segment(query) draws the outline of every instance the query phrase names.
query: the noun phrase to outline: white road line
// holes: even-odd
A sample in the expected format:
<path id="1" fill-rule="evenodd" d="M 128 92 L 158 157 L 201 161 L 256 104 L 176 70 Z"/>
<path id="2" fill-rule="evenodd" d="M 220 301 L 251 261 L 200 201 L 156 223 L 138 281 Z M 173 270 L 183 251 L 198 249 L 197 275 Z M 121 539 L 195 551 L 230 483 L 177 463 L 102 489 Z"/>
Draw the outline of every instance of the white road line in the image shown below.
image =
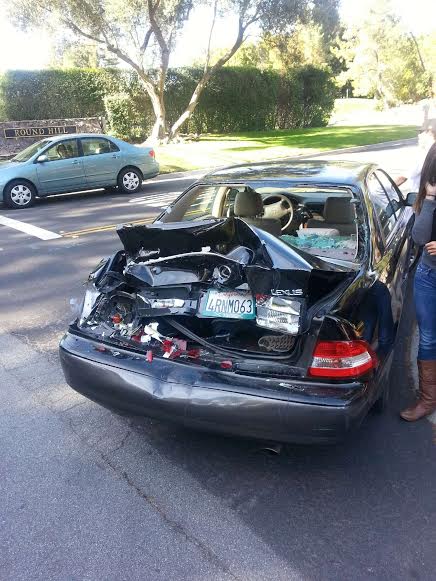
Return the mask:
<path id="1" fill-rule="evenodd" d="M 150 194 L 139 197 L 133 198 L 129 200 L 129 203 L 149 205 L 158 203 L 159 204 L 171 201 L 180 195 L 181 191 L 177 191 L 173 192 L 169 192 L 161 194 Z"/>
<path id="2" fill-rule="evenodd" d="M 198 179 L 201 177 L 203 177 L 204 173 L 199 173 L 201 174 L 196 173 L 198 174 L 191 174 L 173 178 L 165 178 L 163 179 L 155 178 L 151 180 L 146 180 L 143 184 L 147 184 L 151 183 L 156 184 L 173 181 L 179 181 L 191 179 Z"/>
<path id="3" fill-rule="evenodd" d="M 0 224 L 14 229 L 25 233 L 43 240 L 49 240 L 63 237 L 60 234 L 23 222 L 9 218 L 0 215 Z"/>

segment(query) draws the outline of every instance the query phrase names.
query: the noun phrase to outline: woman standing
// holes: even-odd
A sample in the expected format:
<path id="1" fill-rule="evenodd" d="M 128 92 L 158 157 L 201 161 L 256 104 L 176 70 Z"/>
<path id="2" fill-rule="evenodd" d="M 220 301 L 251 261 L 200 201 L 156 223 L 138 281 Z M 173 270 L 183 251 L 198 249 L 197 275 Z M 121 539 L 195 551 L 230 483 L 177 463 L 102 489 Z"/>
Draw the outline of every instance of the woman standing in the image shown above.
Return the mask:
<path id="1" fill-rule="evenodd" d="M 420 186 L 415 208 L 415 222 L 412 232 L 412 236 L 416 244 L 424 246 L 423 254 L 415 275 L 414 296 L 419 333 L 418 367 L 419 373 L 419 399 L 414 405 L 401 412 L 401 417 L 408 421 L 416 421 L 430 414 L 436 410 L 436 142 L 430 149 L 425 159 L 421 175 Z"/>

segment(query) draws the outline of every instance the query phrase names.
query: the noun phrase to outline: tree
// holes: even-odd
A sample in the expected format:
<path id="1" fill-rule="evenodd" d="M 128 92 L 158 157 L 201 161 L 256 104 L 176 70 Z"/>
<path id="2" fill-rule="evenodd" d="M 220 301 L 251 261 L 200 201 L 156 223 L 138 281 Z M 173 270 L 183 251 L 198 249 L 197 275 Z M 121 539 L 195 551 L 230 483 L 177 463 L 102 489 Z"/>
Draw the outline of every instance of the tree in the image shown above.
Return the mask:
<path id="1" fill-rule="evenodd" d="M 394 11 L 390 0 L 371 0 L 364 18 L 359 23 L 344 32 L 343 39 L 337 50 L 337 55 L 345 60 L 348 69 L 340 77 L 343 82 L 348 80 L 352 81 L 357 94 L 376 97 L 386 106 L 391 106 L 399 102 L 415 101 L 429 96 L 430 84 L 430 76 L 424 64 L 417 40 L 406 28 Z"/>
<path id="2" fill-rule="evenodd" d="M 88 42 L 84 43 L 70 42 L 62 36 L 62 40 L 53 47 L 53 56 L 50 63 L 53 68 L 98 68 L 99 62 L 97 48 L 95 43 Z"/>
<path id="3" fill-rule="evenodd" d="M 232 66 L 250 66 L 262 69 L 278 70 L 284 72 L 292 67 L 308 65 L 319 66 L 331 66 L 334 58 L 330 50 L 331 43 L 335 40 L 339 26 L 338 0 L 319 0 L 311 3 L 309 9 L 305 11 L 304 15 L 294 23 L 290 29 L 276 33 L 266 32 L 258 41 L 246 43 L 227 63 Z"/>
<path id="4" fill-rule="evenodd" d="M 7 0 L 12 14 L 17 22 L 24 28 L 51 25 L 57 28 L 61 27 L 104 47 L 136 72 L 151 101 L 155 117 L 152 137 L 159 139 L 166 137 L 170 140 L 176 138 L 184 123 L 194 111 L 204 89 L 211 78 L 239 49 L 246 39 L 249 31 L 255 26 L 264 31 L 278 32 L 289 29 L 299 18 L 303 17 L 310 4 L 310 0 L 200 0 L 196 5 L 203 4 L 210 8 L 209 38 L 202 69 L 202 73 L 185 109 L 171 127 L 167 127 L 164 91 L 171 55 L 175 48 L 177 39 L 191 15 L 193 8 L 193 0 L 54 0 L 48 2 L 42 0 Z M 236 18 L 237 29 L 233 43 L 224 54 L 215 60 L 211 59 L 213 34 L 217 19 L 223 16 Z"/>

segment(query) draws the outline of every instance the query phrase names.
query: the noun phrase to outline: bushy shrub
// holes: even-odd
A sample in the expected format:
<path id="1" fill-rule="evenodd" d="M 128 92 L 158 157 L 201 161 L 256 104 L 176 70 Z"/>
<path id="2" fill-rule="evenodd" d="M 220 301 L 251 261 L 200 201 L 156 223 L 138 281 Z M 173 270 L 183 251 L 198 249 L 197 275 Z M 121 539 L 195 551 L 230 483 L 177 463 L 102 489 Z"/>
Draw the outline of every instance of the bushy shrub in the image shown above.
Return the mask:
<path id="1" fill-rule="evenodd" d="M 226 133 L 265 129 L 270 127 L 274 120 L 274 111 L 276 104 L 276 89 L 279 79 L 277 75 L 251 68 L 233 67 L 227 67 L 217 71 L 216 75 L 211 79 L 201 97 L 198 105 L 193 114 L 181 130 L 186 133 Z M 191 68 L 174 71 L 169 79 L 166 98 L 168 120 L 173 123 L 183 111 L 191 96 L 197 82 L 203 71 Z"/>
<path id="2" fill-rule="evenodd" d="M 150 107 L 138 107 L 136 101 L 128 94 L 124 92 L 108 95 L 104 98 L 105 112 L 109 130 L 115 136 L 122 139 L 132 141 L 142 141 L 149 135 L 153 122 L 152 112 Z"/>
<path id="3" fill-rule="evenodd" d="M 10 120 L 23 120 L 98 116 L 104 113 L 103 97 L 119 89 L 120 79 L 120 72 L 116 70 L 104 69 L 72 69 L 68 70 L 54 69 L 35 71 L 8 71 L 0 77 L 0 99 L 3 104 L 2 108 L 4 117 Z"/>
<path id="4" fill-rule="evenodd" d="M 298 127 L 310 127 L 325 126 L 328 122 L 334 107 L 336 88 L 327 70 L 309 65 L 293 69 L 280 79 L 277 111 L 276 128 L 283 129 Z"/>
<path id="5" fill-rule="evenodd" d="M 328 71 L 311 66 L 290 69 L 285 76 L 275 72 L 243 67 L 226 67 L 219 70 L 206 87 L 193 114 L 182 128 L 182 133 L 225 133 L 318 126 L 326 124 L 333 109 L 335 89 Z M 150 133 L 154 118 L 150 101 L 134 72 L 111 69 L 72 69 L 70 70 L 10 71 L 0 77 L 0 113 L 5 119 L 12 120 L 81 117 L 106 115 L 111 132 L 124 139 L 136 141 L 144 140 Z M 202 73 L 201 69 L 191 68 L 169 69 L 165 97 L 168 125 L 174 123 L 185 108 Z"/>

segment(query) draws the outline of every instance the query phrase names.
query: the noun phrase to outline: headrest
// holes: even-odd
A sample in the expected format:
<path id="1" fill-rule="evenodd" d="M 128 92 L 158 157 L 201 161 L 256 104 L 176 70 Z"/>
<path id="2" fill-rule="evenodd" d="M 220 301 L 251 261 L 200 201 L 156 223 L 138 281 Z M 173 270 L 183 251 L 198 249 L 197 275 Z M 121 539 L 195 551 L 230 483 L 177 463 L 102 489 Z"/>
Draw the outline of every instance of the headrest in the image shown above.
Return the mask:
<path id="1" fill-rule="evenodd" d="M 264 209 L 261 195 L 257 192 L 253 190 L 246 190 L 237 193 L 234 203 L 234 215 L 240 217 L 251 217 L 262 216 L 264 213 Z"/>
<path id="2" fill-rule="evenodd" d="M 355 217 L 354 206 L 350 203 L 352 198 L 332 197 L 328 197 L 325 203 L 323 215 L 325 222 L 337 224 L 350 224 L 354 222 Z"/>

